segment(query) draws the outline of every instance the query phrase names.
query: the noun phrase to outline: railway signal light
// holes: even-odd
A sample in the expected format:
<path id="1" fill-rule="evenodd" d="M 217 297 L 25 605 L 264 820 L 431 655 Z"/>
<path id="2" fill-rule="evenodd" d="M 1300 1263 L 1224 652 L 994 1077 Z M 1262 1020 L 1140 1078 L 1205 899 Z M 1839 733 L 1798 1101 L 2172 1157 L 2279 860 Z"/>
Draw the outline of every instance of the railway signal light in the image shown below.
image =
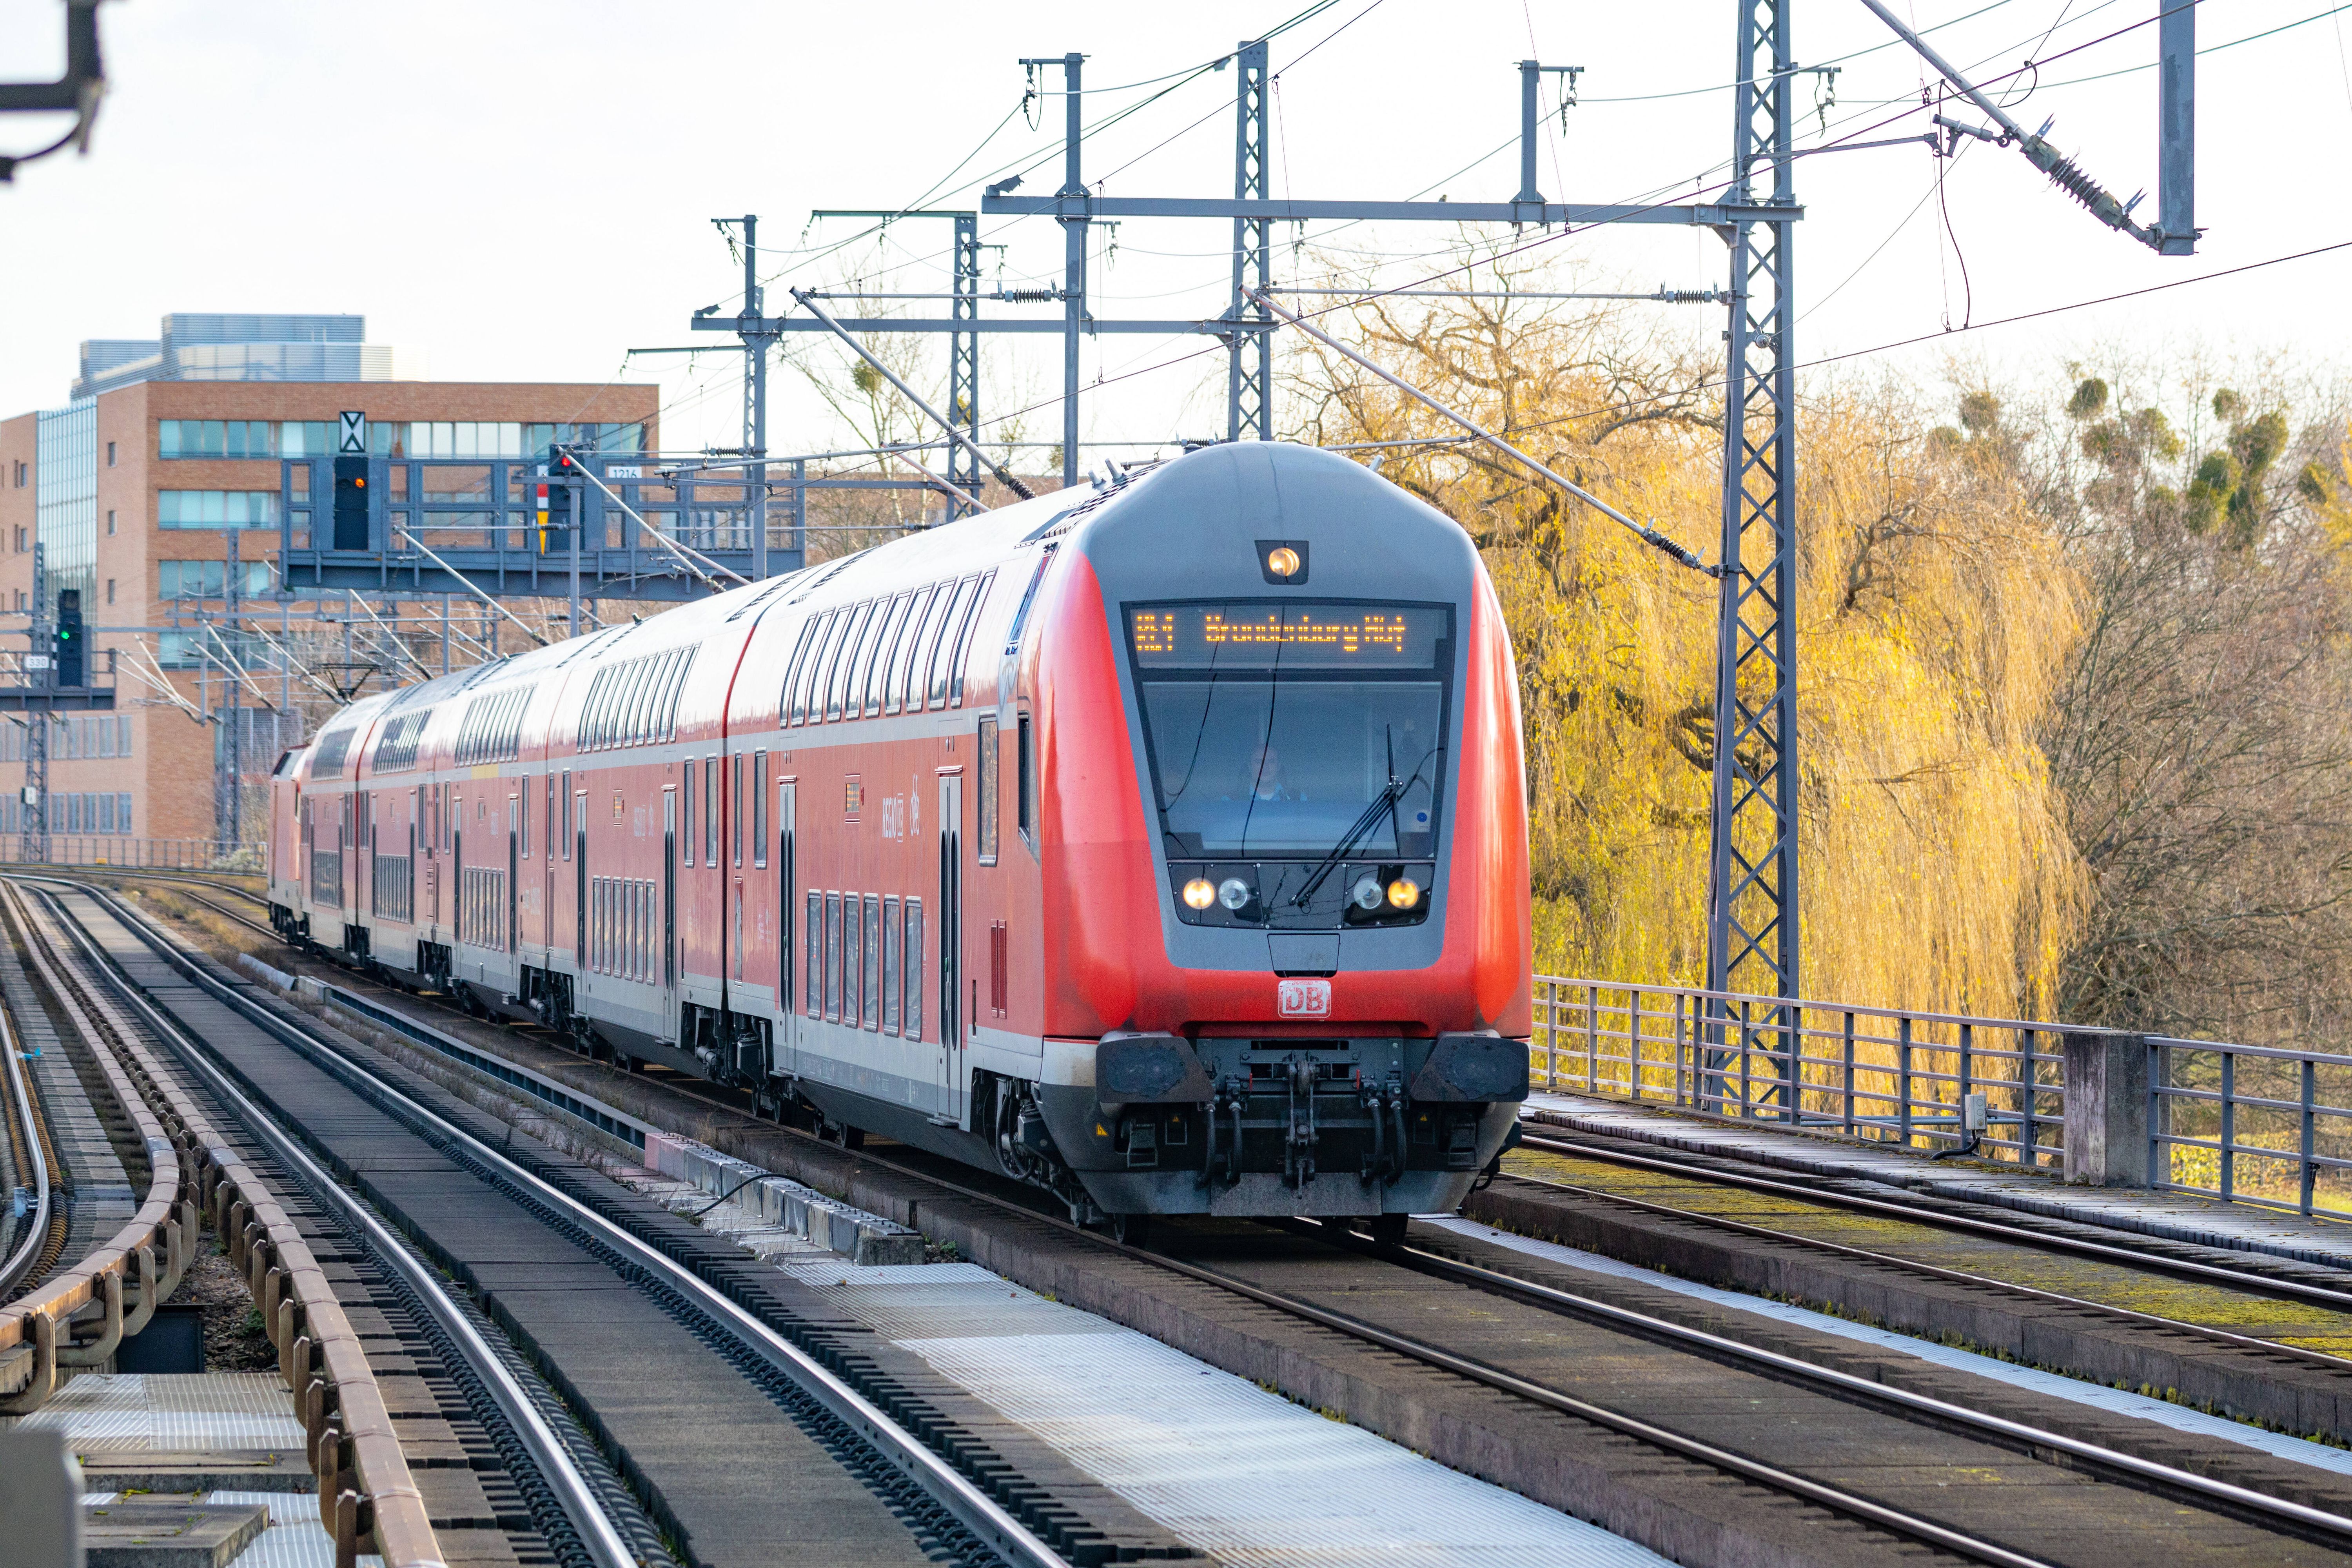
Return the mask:
<path id="1" fill-rule="evenodd" d="M 60 590 L 58 598 L 58 623 L 54 635 L 54 682 L 61 687 L 80 687 L 86 684 L 85 631 L 79 590 Z"/>
<path id="2" fill-rule="evenodd" d="M 543 480 L 536 486 L 537 520 L 539 550 L 542 555 L 569 552 L 569 496 L 556 486 Z M 544 471 L 551 479 L 575 477 L 581 471 L 576 458 L 567 447 L 556 445 L 550 447 Z"/>
<path id="3" fill-rule="evenodd" d="M 365 552 L 371 548 L 375 498 L 372 485 L 373 460 L 362 453 L 338 455 L 334 459 L 333 550 Z"/>

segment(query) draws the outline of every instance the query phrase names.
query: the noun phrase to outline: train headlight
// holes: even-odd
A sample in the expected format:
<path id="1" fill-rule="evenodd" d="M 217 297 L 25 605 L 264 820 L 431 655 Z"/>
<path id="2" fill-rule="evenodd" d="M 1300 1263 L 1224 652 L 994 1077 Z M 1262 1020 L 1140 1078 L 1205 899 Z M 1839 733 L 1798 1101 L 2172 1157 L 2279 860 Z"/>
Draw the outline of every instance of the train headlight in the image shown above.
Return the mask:
<path id="1" fill-rule="evenodd" d="M 1383 896 L 1381 885 L 1374 876 L 1367 874 L 1359 879 L 1350 890 L 1350 900 L 1360 909 L 1369 911 L 1379 909 Z"/>
<path id="2" fill-rule="evenodd" d="M 1184 884 L 1181 894 L 1184 903 L 1197 910 L 1204 910 L 1215 901 L 1217 894 L 1214 885 L 1205 879 L 1196 878 Z"/>
<path id="3" fill-rule="evenodd" d="M 1400 910 L 1412 909 L 1419 902 L 1422 893 L 1421 886 L 1409 878 L 1400 878 L 1389 883 L 1386 891 L 1387 900 L 1391 906 Z"/>
<path id="4" fill-rule="evenodd" d="M 1253 890 L 1246 882 L 1237 877 L 1225 879 L 1217 889 L 1217 899 L 1228 910 L 1238 911 L 1251 902 L 1254 896 Z"/>
<path id="5" fill-rule="evenodd" d="M 1290 577 L 1297 574 L 1302 564 L 1298 552 L 1287 545 L 1276 547 L 1268 552 L 1265 561 L 1267 571 L 1277 577 Z"/>

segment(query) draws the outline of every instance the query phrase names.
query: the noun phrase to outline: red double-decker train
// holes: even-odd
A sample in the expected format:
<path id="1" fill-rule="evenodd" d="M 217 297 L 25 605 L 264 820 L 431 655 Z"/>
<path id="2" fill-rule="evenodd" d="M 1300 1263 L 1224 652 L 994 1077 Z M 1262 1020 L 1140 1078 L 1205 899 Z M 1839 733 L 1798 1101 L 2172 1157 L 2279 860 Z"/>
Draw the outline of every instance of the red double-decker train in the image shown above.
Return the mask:
<path id="1" fill-rule="evenodd" d="M 538 1022 L 598 1056 L 664 1065 L 753 1090 L 764 1109 L 849 1138 L 870 1131 L 1019 1177 L 1130 1235 L 1150 1213 L 1359 1215 L 1396 1235 L 1406 1214 L 1451 1209 L 1507 1142 L 1527 1089 L 1531 961 L 1524 783 L 1513 656 L 1494 592 L 1473 545 L 1449 519 L 1351 462 L 1307 447 L 1248 443 L 1205 447 L 1135 475 L 999 509 L 654 616 L 353 703 L 275 771 L 269 857 L 272 920 L 287 939 L 493 1016 Z"/>

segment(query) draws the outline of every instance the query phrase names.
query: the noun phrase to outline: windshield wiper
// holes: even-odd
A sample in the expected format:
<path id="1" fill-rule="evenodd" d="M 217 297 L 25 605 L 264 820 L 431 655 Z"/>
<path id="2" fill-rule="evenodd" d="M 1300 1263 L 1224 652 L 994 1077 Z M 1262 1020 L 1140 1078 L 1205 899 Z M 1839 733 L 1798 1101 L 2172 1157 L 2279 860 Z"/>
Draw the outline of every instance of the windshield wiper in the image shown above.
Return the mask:
<path id="1" fill-rule="evenodd" d="M 1412 781 L 1396 777 L 1391 773 L 1387 784 L 1367 806 L 1364 811 L 1319 863 L 1292 900 L 1294 907 L 1304 908 L 1335 867 L 1378 822 L 1382 814 L 1389 812 Z"/>

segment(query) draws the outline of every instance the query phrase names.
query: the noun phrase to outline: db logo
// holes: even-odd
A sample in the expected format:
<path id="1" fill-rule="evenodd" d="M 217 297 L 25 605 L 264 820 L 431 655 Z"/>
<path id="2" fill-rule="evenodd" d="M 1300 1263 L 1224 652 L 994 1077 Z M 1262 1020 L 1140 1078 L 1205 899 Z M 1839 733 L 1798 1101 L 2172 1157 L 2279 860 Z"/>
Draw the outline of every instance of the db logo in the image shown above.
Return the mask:
<path id="1" fill-rule="evenodd" d="M 1321 979 L 1283 979 L 1278 984 L 1277 998 L 1278 1015 L 1286 1018 L 1328 1018 L 1331 1014 L 1331 989 L 1329 981 Z"/>

